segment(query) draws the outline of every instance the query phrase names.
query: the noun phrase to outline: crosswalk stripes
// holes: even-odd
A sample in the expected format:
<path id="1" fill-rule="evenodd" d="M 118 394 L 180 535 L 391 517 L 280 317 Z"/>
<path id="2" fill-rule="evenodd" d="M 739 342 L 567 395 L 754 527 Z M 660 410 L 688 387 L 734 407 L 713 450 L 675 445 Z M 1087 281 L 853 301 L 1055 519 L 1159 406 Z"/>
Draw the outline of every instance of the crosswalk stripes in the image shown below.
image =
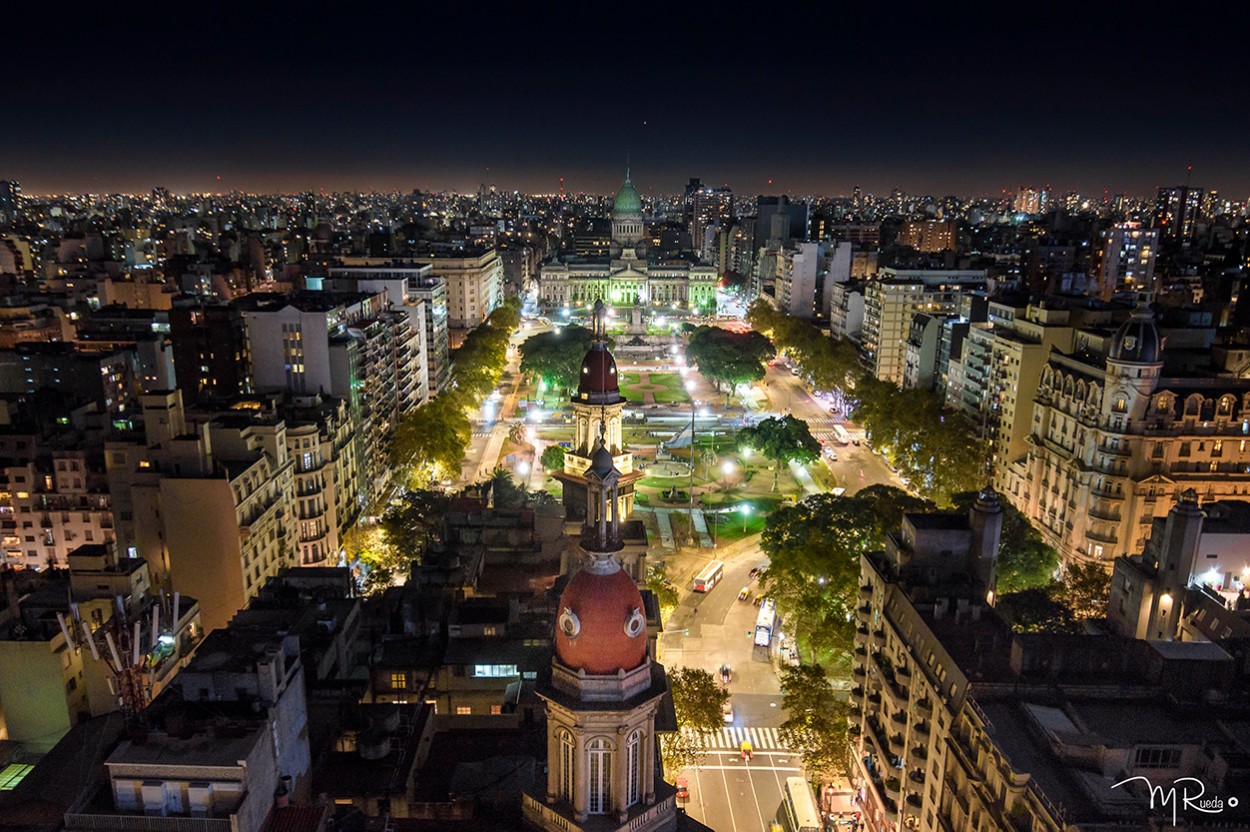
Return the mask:
<path id="1" fill-rule="evenodd" d="M 686 730 L 694 736 L 697 744 L 705 750 L 724 750 L 739 751 L 742 741 L 749 741 L 754 751 L 788 751 L 781 742 L 777 728 L 735 727 L 725 727 L 719 731 L 706 734 Z"/>

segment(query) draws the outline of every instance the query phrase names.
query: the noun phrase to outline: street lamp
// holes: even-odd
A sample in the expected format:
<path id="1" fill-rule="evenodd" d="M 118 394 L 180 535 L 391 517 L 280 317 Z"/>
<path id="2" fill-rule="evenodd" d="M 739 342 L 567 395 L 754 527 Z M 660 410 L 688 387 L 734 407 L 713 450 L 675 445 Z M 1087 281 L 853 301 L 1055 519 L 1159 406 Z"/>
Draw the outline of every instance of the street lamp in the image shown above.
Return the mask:
<path id="1" fill-rule="evenodd" d="M 744 503 L 738 508 L 743 517 L 743 534 L 745 535 L 747 531 L 747 522 L 752 513 L 752 506 L 748 503 Z"/>
<path id="2" fill-rule="evenodd" d="M 722 462 L 721 469 L 725 479 L 724 487 L 728 487 L 728 479 L 735 469 L 734 463 L 730 460 L 726 460 Z"/>

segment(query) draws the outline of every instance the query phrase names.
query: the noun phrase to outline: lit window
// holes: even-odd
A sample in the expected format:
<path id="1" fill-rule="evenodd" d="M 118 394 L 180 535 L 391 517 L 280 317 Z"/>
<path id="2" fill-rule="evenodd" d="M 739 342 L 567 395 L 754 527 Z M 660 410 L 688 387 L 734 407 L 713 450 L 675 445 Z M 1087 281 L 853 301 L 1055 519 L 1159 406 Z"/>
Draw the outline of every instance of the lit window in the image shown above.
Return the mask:
<path id="1" fill-rule="evenodd" d="M 455 715 L 472 715 L 472 710 L 471 706 L 456 706 L 455 711 Z"/>

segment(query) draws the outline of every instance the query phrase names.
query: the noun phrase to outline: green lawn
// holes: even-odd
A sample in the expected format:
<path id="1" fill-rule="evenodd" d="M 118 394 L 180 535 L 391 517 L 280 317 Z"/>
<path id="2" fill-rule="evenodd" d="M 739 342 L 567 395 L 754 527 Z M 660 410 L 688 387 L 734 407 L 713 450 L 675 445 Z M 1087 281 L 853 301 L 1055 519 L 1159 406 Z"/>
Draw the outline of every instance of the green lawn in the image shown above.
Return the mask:
<path id="1" fill-rule="evenodd" d="M 682 378 L 679 373 L 662 372 L 649 374 L 649 384 L 656 389 L 648 390 L 653 394 L 655 402 L 668 404 L 689 402 L 689 398 L 685 390 Z M 620 377 L 620 384 L 624 395 L 628 401 L 635 404 L 643 402 L 643 390 L 636 389 L 641 382 L 639 373 L 623 373 Z"/>

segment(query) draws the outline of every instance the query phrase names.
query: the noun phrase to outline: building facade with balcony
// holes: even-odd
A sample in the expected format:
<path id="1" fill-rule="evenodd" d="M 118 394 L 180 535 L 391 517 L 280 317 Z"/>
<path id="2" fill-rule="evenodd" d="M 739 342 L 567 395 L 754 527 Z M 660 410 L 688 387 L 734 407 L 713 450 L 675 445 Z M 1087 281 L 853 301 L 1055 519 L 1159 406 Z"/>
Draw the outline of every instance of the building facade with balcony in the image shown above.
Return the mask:
<path id="1" fill-rule="evenodd" d="M 1034 402 L 1026 455 L 1009 461 L 998 475 L 1007 496 L 1061 553 L 1064 559 L 1109 564 L 1118 556 L 1142 551 L 1153 519 L 1165 515 L 1185 490 L 1194 489 L 1200 500 L 1245 499 L 1250 493 L 1250 380 L 1208 376 L 1163 376 L 1163 343 L 1152 313 L 1142 306 L 1109 337 L 1101 340 L 1079 331 L 1071 355 L 1053 349 L 1042 371 Z"/>

